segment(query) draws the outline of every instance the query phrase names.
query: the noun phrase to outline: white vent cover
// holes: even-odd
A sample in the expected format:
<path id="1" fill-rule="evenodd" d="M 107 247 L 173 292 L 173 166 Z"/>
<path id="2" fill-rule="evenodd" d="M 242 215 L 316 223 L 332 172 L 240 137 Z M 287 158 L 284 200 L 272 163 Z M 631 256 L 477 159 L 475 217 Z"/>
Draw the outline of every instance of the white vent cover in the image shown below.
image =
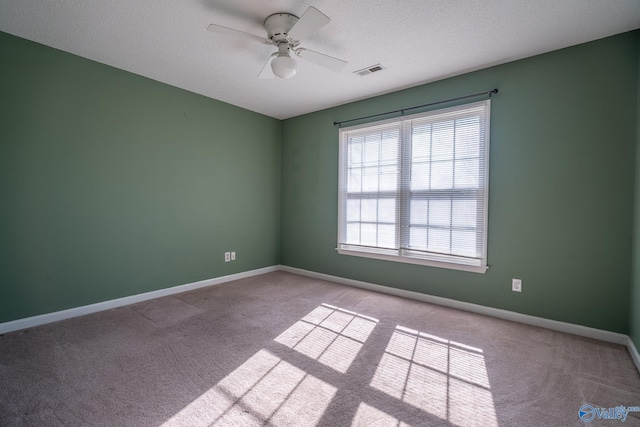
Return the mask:
<path id="1" fill-rule="evenodd" d="M 354 71 L 354 75 L 355 74 L 361 77 L 368 75 L 372 73 L 384 70 L 386 68 L 380 64 L 377 64 L 370 66 L 360 70 Z"/>

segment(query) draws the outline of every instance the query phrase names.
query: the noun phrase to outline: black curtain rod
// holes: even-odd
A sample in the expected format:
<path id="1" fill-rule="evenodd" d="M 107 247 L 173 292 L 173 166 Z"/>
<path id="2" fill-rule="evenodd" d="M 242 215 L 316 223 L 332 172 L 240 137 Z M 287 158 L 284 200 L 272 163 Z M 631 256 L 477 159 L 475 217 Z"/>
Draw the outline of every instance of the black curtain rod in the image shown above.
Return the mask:
<path id="1" fill-rule="evenodd" d="M 401 113 L 401 115 L 404 115 L 405 111 L 421 108 L 454 101 L 485 95 L 491 96 L 498 93 L 498 88 L 491 89 L 493 90 L 467 95 L 458 97 L 439 101 L 421 105 L 392 111 L 385 112 L 342 121 L 334 122 L 332 123 L 339 126 L 345 123 L 386 115 L 397 113 Z"/>

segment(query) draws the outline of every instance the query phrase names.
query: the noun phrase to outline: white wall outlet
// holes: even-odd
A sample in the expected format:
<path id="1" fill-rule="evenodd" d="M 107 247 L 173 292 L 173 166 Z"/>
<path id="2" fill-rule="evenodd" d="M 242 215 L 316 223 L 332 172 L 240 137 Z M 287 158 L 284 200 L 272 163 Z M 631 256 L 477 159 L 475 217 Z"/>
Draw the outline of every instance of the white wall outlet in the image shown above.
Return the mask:
<path id="1" fill-rule="evenodd" d="M 512 278 L 512 291 L 517 292 L 522 292 L 522 279 L 518 279 L 514 278 L 513 280 Z"/>
<path id="2" fill-rule="evenodd" d="M 231 253 L 231 261 L 237 260 L 236 259 L 236 252 L 234 251 L 232 252 Z"/>
<path id="3" fill-rule="evenodd" d="M 225 262 L 229 262 L 231 259 L 231 257 L 230 252 L 225 252 Z"/>

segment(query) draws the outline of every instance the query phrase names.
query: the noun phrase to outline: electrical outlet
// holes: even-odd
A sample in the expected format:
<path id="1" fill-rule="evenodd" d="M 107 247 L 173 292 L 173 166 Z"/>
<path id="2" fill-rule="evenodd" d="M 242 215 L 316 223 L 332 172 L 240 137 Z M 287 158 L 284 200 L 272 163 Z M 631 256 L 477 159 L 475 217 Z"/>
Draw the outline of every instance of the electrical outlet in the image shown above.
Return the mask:
<path id="1" fill-rule="evenodd" d="M 225 252 L 225 262 L 229 262 L 231 259 L 231 257 L 230 252 Z"/>
<path id="2" fill-rule="evenodd" d="M 236 252 L 234 251 L 232 252 L 231 253 L 231 261 L 237 260 L 236 259 Z"/>
<path id="3" fill-rule="evenodd" d="M 512 278 L 512 291 L 517 292 L 522 292 L 522 279 L 518 279 L 514 278 L 513 280 Z"/>

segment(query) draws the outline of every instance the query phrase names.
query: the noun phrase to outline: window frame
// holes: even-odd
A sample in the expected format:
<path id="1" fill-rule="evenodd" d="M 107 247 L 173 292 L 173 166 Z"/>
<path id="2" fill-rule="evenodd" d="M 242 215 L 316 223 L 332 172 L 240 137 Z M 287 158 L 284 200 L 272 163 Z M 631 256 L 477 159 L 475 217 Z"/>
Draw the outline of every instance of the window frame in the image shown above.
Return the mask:
<path id="1" fill-rule="evenodd" d="M 403 116 L 346 127 L 339 130 L 338 213 L 337 246 L 336 250 L 339 254 L 421 265 L 479 273 L 485 273 L 488 268 L 487 257 L 489 189 L 490 119 L 491 99 L 475 102 Z M 477 225 L 482 227 L 482 238 L 480 244 L 482 255 L 481 259 L 452 255 L 431 253 L 402 248 L 401 228 L 408 228 L 410 219 L 406 212 L 410 200 L 409 193 L 418 192 L 433 192 L 433 190 L 407 190 L 399 183 L 392 192 L 400 206 L 395 212 L 403 212 L 395 219 L 397 242 L 395 249 L 386 249 L 341 243 L 341 236 L 345 234 L 347 222 L 346 213 L 346 202 L 348 198 L 347 180 L 344 175 L 348 173 L 348 144 L 349 134 L 369 128 L 393 126 L 400 128 L 398 166 L 398 181 L 402 180 L 403 175 L 411 172 L 402 167 L 407 148 L 411 144 L 407 140 L 407 122 L 441 115 L 452 114 L 476 107 L 484 107 L 484 168 L 479 176 L 484 182 L 483 214 Z"/>

